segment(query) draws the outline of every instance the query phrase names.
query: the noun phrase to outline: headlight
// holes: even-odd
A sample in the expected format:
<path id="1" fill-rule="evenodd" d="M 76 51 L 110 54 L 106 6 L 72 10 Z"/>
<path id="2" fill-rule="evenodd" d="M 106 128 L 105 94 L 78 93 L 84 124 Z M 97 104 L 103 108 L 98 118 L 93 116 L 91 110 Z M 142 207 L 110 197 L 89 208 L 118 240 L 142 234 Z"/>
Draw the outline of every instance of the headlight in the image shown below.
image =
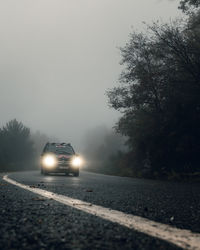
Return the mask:
<path id="1" fill-rule="evenodd" d="M 71 165 L 72 164 L 73 167 L 80 167 L 82 164 L 82 159 L 80 157 L 76 156 L 72 159 Z"/>
<path id="2" fill-rule="evenodd" d="M 56 158 L 54 156 L 48 155 L 46 157 L 45 155 L 42 161 L 43 165 L 46 167 L 54 167 L 56 164 Z"/>

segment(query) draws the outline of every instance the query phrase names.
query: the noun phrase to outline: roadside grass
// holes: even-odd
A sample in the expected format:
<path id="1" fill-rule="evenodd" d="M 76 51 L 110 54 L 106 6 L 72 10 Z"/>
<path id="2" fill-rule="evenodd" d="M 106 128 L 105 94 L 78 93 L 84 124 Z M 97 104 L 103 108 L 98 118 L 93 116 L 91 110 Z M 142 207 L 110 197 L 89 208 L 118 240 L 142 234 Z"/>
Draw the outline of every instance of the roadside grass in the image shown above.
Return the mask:
<path id="1" fill-rule="evenodd" d="M 189 182 L 195 182 L 200 183 L 200 172 L 188 173 L 178 173 L 174 171 L 166 172 L 163 174 L 156 172 L 151 173 L 150 171 L 146 170 L 139 170 L 135 171 L 134 169 L 129 166 L 117 165 L 116 162 L 109 165 L 109 162 L 94 162 L 96 163 L 90 165 L 85 168 L 86 171 L 103 174 L 108 175 L 112 175 L 124 177 L 128 177 L 146 179 L 164 180 L 168 181 Z"/>

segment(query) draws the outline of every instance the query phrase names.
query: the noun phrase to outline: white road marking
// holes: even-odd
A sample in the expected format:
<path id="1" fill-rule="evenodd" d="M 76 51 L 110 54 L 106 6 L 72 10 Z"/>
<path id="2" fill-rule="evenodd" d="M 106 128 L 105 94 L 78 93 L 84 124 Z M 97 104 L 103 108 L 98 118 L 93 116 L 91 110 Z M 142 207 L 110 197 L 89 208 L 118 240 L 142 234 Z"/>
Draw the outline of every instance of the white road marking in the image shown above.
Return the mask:
<path id="1" fill-rule="evenodd" d="M 192 232 L 188 230 L 179 229 L 168 225 L 156 222 L 150 220 L 145 218 L 128 214 L 115 210 L 92 204 L 92 203 L 85 202 L 81 200 L 71 198 L 67 196 L 61 195 L 41 189 L 22 184 L 11 179 L 6 175 L 2 178 L 9 183 L 42 196 L 56 201 L 66 205 L 93 215 L 112 222 L 117 223 L 128 228 L 148 235 L 154 237 L 161 239 L 174 244 L 185 249 L 196 249 L 194 250 L 200 249 L 200 234 Z"/>

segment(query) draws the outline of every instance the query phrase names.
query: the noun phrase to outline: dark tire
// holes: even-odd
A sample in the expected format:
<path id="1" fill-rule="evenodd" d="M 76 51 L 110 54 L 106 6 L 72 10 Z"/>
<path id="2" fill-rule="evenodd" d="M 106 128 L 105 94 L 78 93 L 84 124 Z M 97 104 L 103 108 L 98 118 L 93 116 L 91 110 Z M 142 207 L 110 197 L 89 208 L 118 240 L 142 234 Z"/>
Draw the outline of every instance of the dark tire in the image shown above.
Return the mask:
<path id="1" fill-rule="evenodd" d="M 79 176 L 79 169 L 74 172 L 74 176 L 77 177 Z"/>
<path id="2" fill-rule="evenodd" d="M 43 175 L 48 175 L 48 172 L 43 169 Z"/>

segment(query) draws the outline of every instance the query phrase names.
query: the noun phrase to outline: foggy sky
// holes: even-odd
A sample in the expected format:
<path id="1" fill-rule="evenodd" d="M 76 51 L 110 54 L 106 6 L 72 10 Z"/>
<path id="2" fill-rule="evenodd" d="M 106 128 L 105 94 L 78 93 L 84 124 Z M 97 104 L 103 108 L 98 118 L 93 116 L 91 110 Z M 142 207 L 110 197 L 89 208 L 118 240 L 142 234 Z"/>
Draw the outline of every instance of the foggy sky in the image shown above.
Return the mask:
<path id="1" fill-rule="evenodd" d="M 75 147 L 82 148 L 81 141 L 85 132 L 89 129 L 102 124 L 112 127 L 119 116 L 118 112 L 108 108 L 105 93 L 107 89 L 116 85 L 121 69 L 119 64 L 120 58 L 118 47 L 123 46 L 128 40 L 129 33 L 133 30 L 140 30 L 144 28 L 143 21 L 150 22 L 157 19 L 167 20 L 181 14 L 177 9 L 178 1 L 152 0 L 0 0 L 0 126 L 14 118 L 22 122 L 34 131 L 39 130 L 51 136 L 59 138 L 61 141 L 72 142 Z"/>

